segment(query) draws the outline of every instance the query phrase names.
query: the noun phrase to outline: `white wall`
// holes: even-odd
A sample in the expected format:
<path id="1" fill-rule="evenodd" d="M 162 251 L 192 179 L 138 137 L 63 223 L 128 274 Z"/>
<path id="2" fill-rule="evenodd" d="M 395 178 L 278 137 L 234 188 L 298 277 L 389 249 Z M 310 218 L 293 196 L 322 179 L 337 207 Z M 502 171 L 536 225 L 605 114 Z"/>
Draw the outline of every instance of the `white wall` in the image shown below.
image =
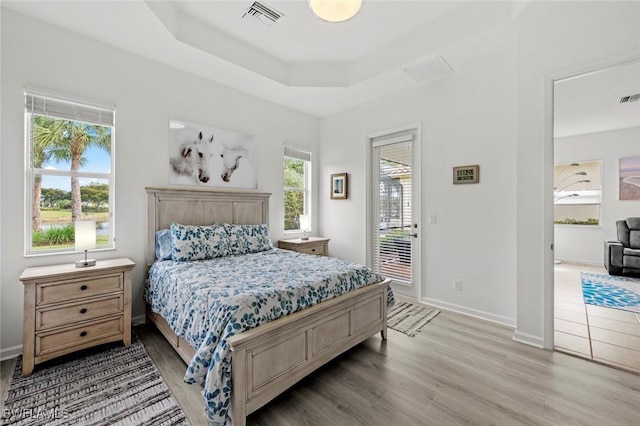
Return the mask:
<path id="1" fill-rule="evenodd" d="M 635 128 L 625 129 L 559 138 L 554 141 L 554 158 L 556 163 L 577 162 L 592 160 L 602 160 L 602 193 L 601 226 L 586 226 L 554 225 L 554 247 L 556 259 L 592 263 L 603 265 L 604 259 L 603 240 L 617 239 L 615 222 L 628 217 L 640 215 L 640 201 L 624 200 L 619 200 L 619 158 L 640 156 L 640 126 Z"/>
<path id="2" fill-rule="evenodd" d="M 23 289 L 18 277 L 25 267 L 74 261 L 77 256 L 65 255 L 24 258 L 25 190 L 23 182 L 24 170 L 24 87 L 34 87 L 116 106 L 116 251 L 95 253 L 95 258 L 127 256 L 138 264 L 134 272 L 133 316 L 144 315 L 143 292 L 146 213 L 145 186 L 168 186 L 169 137 L 168 120 L 172 117 L 255 135 L 259 160 L 259 190 L 272 193 L 270 208 L 270 224 L 273 240 L 283 237 L 282 148 L 284 141 L 317 152 L 317 119 L 142 58 L 101 43 L 3 9 L 2 14 L 2 95 L 1 165 L 2 171 L 1 274 L 1 353 L 3 357 L 19 353 L 22 333 Z"/>
<path id="3" fill-rule="evenodd" d="M 514 338 L 519 341 L 548 348 L 552 348 L 553 330 L 553 254 L 551 247 L 553 240 L 553 167 L 552 86 L 554 80 L 640 57 L 640 2 L 532 2 L 517 16 L 517 155 L 515 159 L 518 171 L 517 192 L 517 328 Z"/>
<path id="4" fill-rule="evenodd" d="M 460 67 L 454 64 L 454 74 L 405 92 L 327 117 L 320 122 L 320 194 L 328 193 L 328 174 L 346 171 L 350 173 L 350 200 L 339 202 L 320 197 L 321 234 L 332 238 L 331 247 L 333 254 L 361 262 L 365 260 L 365 226 L 362 215 L 365 205 L 365 137 L 367 133 L 417 122 L 422 123 L 422 263 L 423 267 L 422 294 L 424 301 L 508 324 L 516 324 L 515 340 L 542 347 L 551 347 L 553 333 L 552 316 L 553 298 L 553 204 L 552 81 L 556 79 L 640 57 L 640 2 L 532 2 L 515 16 L 510 42 L 497 47 L 494 54 Z M 451 186 L 451 166 L 480 163 L 480 184 L 458 187 Z M 453 278 L 462 278 L 465 289 L 463 293 L 452 293 Z M 437 213 L 439 223 L 427 225 L 426 216 Z"/>
<path id="5" fill-rule="evenodd" d="M 453 63 L 454 73 L 425 84 L 416 85 L 415 89 L 330 116 L 320 120 L 320 215 L 323 219 L 320 234 L 330 238 L 332 255 L 363 263 L 366 259 L 364 212 L 366 208 L 366 134 L 421 122 L 421 157 L 418 163 L 421 171 L 422 216 L 420 221 L 422 274 L 421 293 L 424 302 L 515 326 L 515 243 L 515 158 L 516 154 L 515 73 L 515 41 L 506 40 L 476 62 L 460 64 Z M 480 164 L 480 183 L 476 185 L 452 185 L 452 166 Z M 349 200 L 328 200 L 330 173 L 349 172 Z M 463 279 L 464 292 L 453 292 L 453 279 Z M 427 224 L 428 214 L 437 215 L 437 224 Z"/>
<path id="6" fill-rule="evenodd" d="M 281 174 L 270 172 L 270 166 L 281 168 L 281 141 L 312 148 L 320 159 L 316 197 L 320 212 L 319 233 L 331 238 L 331 254 L 364 263 L 365 257 L 365 134 L 416 122 L 422 122 L 422 224 L 423 297 L 448 307 L 506 323 L 516 322 L 515 340 L 549 348 L 552 325 L 553 264 L 552 187 L 553 173 L 552 80 L 640 57 L 640 2 L 532 2 L 515 16 L 513 37 L 484 60 L 455 65 L 456 73 L 410 91 L 352 109 L 319 121 L 292 111 L 6 11 L 2 12 L 2 176 L 1 344 L 4 354 L 18 349 L 21 342 L 22 290 L 17 278 L 24 266 L 73 261 L 73 256 L 24 259 L 22 245 L 24 221 L 24 189 L 10 184 L 22 180 L 24 160 L 22 94 L 23 86 L 38 87 L 117 105 L 118 123 L 117 154 L 117 214 L 120 219 L 117 225 L 118 250 L 103 256 L 129 256 L 142 266 L 144 250 L 145 185 L 166 185 L 168 174 L 160 165 L 168 164 L 168 118 L 177 117 L 256 135 L 260 148 L 260 189 L 272 192 L 271 224 L 275 239 L 282 234 Z M 481 167 L 480 185 L 451 186 L 451 166 L 478 163 Z M 328 200 L 328 174 L 345 171 L 350 173 L 350 200 Z M 141 298 L 143 267 L 135 270 L 135 315 L 142 314 Z M 451 289 L 453 277 L 464 279 L 465 291 L 455 295 Z M 438 214 L 438 223 L 427 226 L 425 216 L 432 213 Z"/>

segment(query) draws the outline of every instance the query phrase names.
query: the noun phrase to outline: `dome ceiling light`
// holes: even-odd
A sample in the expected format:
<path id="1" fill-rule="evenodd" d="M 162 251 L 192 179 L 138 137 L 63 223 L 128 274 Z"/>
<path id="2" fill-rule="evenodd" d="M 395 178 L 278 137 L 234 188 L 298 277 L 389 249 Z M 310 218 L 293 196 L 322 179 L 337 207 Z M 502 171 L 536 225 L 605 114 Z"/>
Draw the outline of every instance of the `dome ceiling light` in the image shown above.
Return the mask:
<path id="1" fill-rule="evenodd" d="M 320 18 L 328 22 L 343 22 L 352 18 L 358 13 L 362 5 L 362 0 L 309 0 L 309 5 L 313 12 Z"/>

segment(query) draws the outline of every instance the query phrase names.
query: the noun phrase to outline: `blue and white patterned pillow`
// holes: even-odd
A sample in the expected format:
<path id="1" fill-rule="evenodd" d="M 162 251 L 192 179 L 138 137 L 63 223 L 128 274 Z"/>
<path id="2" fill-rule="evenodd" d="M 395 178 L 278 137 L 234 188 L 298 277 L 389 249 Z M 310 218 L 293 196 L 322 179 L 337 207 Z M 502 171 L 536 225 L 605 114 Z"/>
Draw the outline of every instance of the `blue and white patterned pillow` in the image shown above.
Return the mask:
<path id="1" fill-rule="evenodd" d="M 252 225 L 224 224 L 229 240 L 229 247 L 231 254 L 238 255 L 250 253 L 254 253 L 269 250 L 273 248 L 269 235 L 268 225 L 264 224 Z"/>
<path id="2" fill-rule="evenodd" d="M 172 244 L 171 233 L 170 229 L 162 229 L 155 232 L 155 252 L 157 260 L 167 260 L 171 259 L 172 255 Z"/>
<path id="3" fill-rule="evenodd" d="M 177 261 L 189 261 L 210 259 L 229 255 L 229 243 L 227 233 L 224 226 L 215 224 L 208 226 L 183 225 L 172 222 L 170 226 L 172 243 L 172 260 Z"/>

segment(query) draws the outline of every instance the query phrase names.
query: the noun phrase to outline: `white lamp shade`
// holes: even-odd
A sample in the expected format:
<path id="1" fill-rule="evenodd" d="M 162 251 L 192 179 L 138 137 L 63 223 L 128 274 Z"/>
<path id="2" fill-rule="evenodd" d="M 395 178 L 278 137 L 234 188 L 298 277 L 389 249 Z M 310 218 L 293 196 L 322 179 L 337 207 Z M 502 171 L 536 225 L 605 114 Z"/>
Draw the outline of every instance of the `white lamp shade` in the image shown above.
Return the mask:
<path id="1" fill-rule="evenodd" d="M 309 215 L 304 214 L 299 216 L 300 228 L 300 230 L 305 231 L 305 232 L 310 230 L 310 219 Z"/>
<path id="2" fill-rule="evenodd" d="M 360 9 L 362 4 L 362 0 L 309 0 L 309 5 L 313 12 L 320 18 L 329 22 L 342 22 L 351 18 L 357 14 Z"/>
<path id="3" fill-rule="evenodd" d="M 75 225 L 75 248 L 77 251 L 81 251 L 93 249 L 96 247 L 96 222 L 93 220 L 76 220 Z"/>

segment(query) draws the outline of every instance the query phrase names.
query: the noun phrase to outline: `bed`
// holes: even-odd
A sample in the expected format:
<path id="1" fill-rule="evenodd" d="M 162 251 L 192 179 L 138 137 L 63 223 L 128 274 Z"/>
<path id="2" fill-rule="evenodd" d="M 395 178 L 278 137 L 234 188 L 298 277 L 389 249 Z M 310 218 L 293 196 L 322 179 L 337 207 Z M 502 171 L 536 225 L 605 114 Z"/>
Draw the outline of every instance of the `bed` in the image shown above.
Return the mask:
<path id="1" fill-rule="evenodd" d="M 172 310 L 166 307 L 170 302 L 156 301 L 145 293 L 148 320 L 152 321 L 188 366 L 185 378 L 191 382 L 202 382 L 203 373 L 198 369 L 205 369 L 206 380 L 215 380 L 218 374 L 222 380 L 220 388 L 213 391 L 204 389 L 205 405 L 210 421 L 221 424 L 229 420 L 235 425 L 244 425 L 248 415 L 264 405 L 304 377 L 330 360 L 378 332 L 386 339 L 387 305 L 392 298 L 388 282 L 370 271 L 371 275 L 363 278 L 368 284 L 350 285 L 354 278 L 328 278 L 323 280 L 322 292 L 331 292 L 335 287 L 354 286 L 342 295 L 324 294 L 307 307 L 299 298 L 293 313 L 268 322 L 261 322 L 254 328 L 225 323 L 224 327 L 237 327 L 238 331 L 221 340 L 215 350 L 204 348 L 217 338 L 193 328 L 202 310 L 221 311 L 216 294 L 208 290 L 208 300 L 191 300 L 200 309 L 191 307 L 188 313 L 171 315 Z M 320 269 L 338 269 L 348 262 L 273 249 L 241 256 L 233 256 L 199 262 L 156 262 L 155 244 L 157 231 L 169 228 L 172 222 L 187 225 L 233 224 L 258 226 L 268 222 L 269 194 L 250 191 L 220 191 L 148 187 L 148 224 L 146 256 L 151 275 L 168 280 L 167 289 L 177 288 L 178 284 L 171 284 L 171 279 L 181 280 L 190 274 L 205 276 L 190 266 L 205 267 L 225 271 L 235 271 L 237 265 L 251 263 L 258 281 L 268 275 L 270 269 L 290 269 L 292 275 L 312 276 L 321 273 Z M 308 262 L 310 270 L 302 274 L 297 262 Z M 186 304 L 168 296 L 162 296 L 176 305 Z M 290 293 L 289 282 L 283 282 L 278 285 Z M 350 268 L 349 273 L 368 274 L 360 270 L 353 272 Z M 209 355 L 213 361 L 204 360 L 203 354 Z M 180 314 L 188 321 L 176 320 Z M 182 323 L 190 323 L 190 327 L 180 327 Z M 214 329 L 216 323 L 212 322 L 207 325 Z M 169 263 L 179 264 L 174 269 Z M 264 304 L 270 298 L 265 295 Z M 272 300 L 281 300 L 279 295 Z"/>

